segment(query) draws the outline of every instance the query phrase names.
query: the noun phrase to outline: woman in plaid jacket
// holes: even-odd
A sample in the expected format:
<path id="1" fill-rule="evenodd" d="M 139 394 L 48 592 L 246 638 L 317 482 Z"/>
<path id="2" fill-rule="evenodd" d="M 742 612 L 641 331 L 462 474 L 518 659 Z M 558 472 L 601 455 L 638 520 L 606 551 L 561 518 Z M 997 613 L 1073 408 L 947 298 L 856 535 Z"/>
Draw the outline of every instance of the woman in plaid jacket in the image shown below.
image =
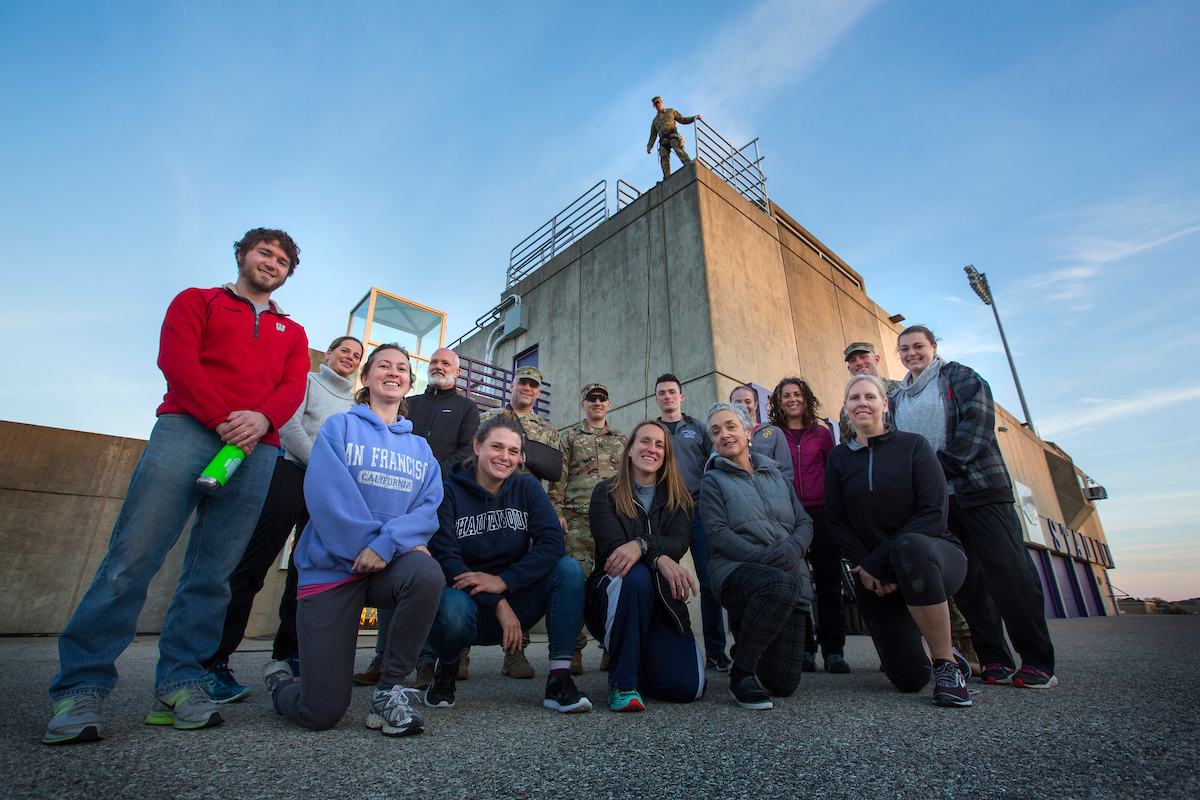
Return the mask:
<path id="1" fill-rule="evenodd" d="M 909 373 L 889 398 L 897 429 L 923 435 L 934 448 L 950 488 L 949 530 L 965 547 L 969 565 L 966 580 L 954 598 L 970 627 L 983 667 L 981 681 L 990 684 L 1011 684 L 1024 688 L 1049 688 L 1056 685 L 1054 651 L 1044 616 L 1044 601 L 1040 578 L 1027 552 L 1015 508 L 1012 484 L 995 435 L 995 409 L 989 384 L 971 368 L 938 358 L 936 338 L 928 327 L 918 325 L 907 328 L 899 337 L 898 352 Z M 1004 628 L 1022 661 L 1019 671 L 1004 641 Z"/>

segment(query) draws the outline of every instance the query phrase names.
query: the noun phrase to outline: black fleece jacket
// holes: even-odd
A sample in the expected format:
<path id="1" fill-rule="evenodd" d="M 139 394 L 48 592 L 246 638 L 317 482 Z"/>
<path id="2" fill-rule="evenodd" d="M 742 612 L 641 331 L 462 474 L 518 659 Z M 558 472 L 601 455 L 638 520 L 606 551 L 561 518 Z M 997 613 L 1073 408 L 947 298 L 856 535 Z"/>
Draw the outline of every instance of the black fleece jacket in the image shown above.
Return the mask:
<path id="1" fill-rule="evenodd" d="M 452 388 L 442 390 L 429 385 L 422 394 L 407 400 L 408 411 L 407 418 L 413 425 L 413 433 L 426 439 L 438 462 L 444 477 L 448 475 L 452 464 L 465 460 L 473 454 L 472 441 L 480 425 L 480 413 L 474 402 L 459 394 Z"/>
<path id="2" fill-rule="evenodd" d="M 444 496 L 438 513 L 439 529 L 428 542 L 430 553 L 441 565 L 448 585 L 453 585 L 455 577 L 471 570 L 498 575 L 507 583 L 508 593 L 500 595 L 481 592 L 473 596 L 476 602 L 493 608 L 510 593 L 526 588 L 545 578 L 565 555 L 565 540 L 556 515 L 545 492 L 537 481 L 528 475 L 512 474 L 502 483 L 497 495 L 493 495 L 478 484 L 472 472 L 455 465 L 444 482 Z"/>
<path id="3" fill-rule="evenodd" d="M 618 516 L 615 500 L 609 489 L 614 479 L 608 479 L 597 485 L 593 492 L 589 509 L 589 523 L 596 549 L 595 567 L 586 584 L 585 596 L 590 598 L 605 574 L 604 565 L 612 553 L 620 546 L 641 537 L 648 547 L 639 561 L 650 568 L 655 579 L 657 609 L 664 613 L 677 634 L 682 635 L 691 628 L 686 603 L 671 596 L 671 588 L 654 566 L 654 559 L 664 554 L 678 563 L 688 549 L 693 514 L 681 509 L 671 512 L 666 508 L 668 491 L 661 483 L 657 484 L 649 515 L 636 498 L 632 499 L 637 517 Z"/>
<path id="4" fill-rule="evenodd" d="M 931 446 L 922 435 L 890 430 L 882 435 L 869 438 L 866 447 L 850 440 L 837 446 L 828 457 L 825 475 L 825 513 L 829 528 L 847 559 L 884 583 L 894 575 L 890 565 L 891 540 L 900 534 L 917 533 L 948 540 L 961 549 L 961 543 L 947 530 L 948 490 L 942 468 Z"/>

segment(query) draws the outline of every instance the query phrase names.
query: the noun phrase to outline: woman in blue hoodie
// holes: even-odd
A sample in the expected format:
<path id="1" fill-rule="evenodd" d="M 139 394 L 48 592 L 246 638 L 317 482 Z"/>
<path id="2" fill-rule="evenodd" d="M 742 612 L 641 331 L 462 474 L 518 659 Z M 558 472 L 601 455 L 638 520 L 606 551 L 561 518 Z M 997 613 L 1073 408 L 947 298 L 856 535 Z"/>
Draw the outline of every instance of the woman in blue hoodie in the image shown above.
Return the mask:
<path id="1" fill-rule="evenodd" d="M 421 733 L 425 720 L 411 707 L 408 696 L 417 692 L 402 685 L 402 680 L 413 668 L 422 643 L 428 634 L 445 581 L 426 545 L 437 527 L 437 512 L 443 493 L 439 467 L 426 441 L 412 433 L 412 425 L 404 417 L 404 396 L 411 387 L 412 371 L 407 351 L 395 344 L 383 344 L 371 353 L 361 371 L 362 388 L 351 411 L 331 416 L 321 428 L 311 452 L 305 482 L 305 498 L 310 518 L 293 553 L 299 575 L 297 621 L 301 662 L 305 665 L 303 683 L 295 683 L 287 661 L 271 661 L 262 672 L 277 712 L 314 731 L 330 728 L 342 718 L 350 702 L 359 623 L 363 606 L 403 609 L 393 622 L 379 680 L 365 724 L 390 736 Z"/>
<path id="2" fill-rule="evenodd" d="M 498 415 L 483 423 L 472 441 L 474 456 L 452 467 L 439 513 L 439 528 L 429 544 L 444 573 L 446 583 L 427 646 L 438 657 L 432 682 L 423 699 L 429 707 L 452 707 L 455 702 L 455 686 L 460 650 L 471 645 L 501 644 L 508 654 L 521 649 L 522 632 L 545 616 L 549 640 L 549 672 L 543 706 L 562 712 L 589 712 L 592 704 L 576 687 L 568 673 L 584 608 L 584 578 L 578 562 L 566 555 L 564 537 L 555 512 L 542 486 L 531 475 L 515 473 L 524 456 L 525 434 L 520 422 Z"/>

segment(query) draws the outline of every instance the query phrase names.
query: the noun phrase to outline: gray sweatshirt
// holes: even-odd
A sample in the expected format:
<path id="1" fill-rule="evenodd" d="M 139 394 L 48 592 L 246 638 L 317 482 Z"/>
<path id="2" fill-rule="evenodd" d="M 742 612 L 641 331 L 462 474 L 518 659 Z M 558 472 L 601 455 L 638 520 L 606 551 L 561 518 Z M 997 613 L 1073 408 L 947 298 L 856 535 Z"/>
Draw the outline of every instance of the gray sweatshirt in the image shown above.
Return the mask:
<path id="1" fill-rule="evenodd" d="M 319 372 L 309 373 L 304 399 L 292 417 L 279 431 L 280 441 L 287 459 L 306 467 L 313 444 L 322 425 L 329 416 L 350 410 L 354 404 L 353 392 L 354 381 L 340 376 L 327 365 L 321 365 Z"/>

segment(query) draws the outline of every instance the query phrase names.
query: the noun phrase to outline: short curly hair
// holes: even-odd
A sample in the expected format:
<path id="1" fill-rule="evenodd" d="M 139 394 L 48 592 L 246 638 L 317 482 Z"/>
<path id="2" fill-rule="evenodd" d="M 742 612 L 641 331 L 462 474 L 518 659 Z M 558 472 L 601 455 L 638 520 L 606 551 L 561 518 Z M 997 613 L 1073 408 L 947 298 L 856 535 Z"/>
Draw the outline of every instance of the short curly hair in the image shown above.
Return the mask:
<path id="1" fill-rule="evenodd" d="M 288 278 L 293 274 L 300 259 L 300 250 L 292 238 L 285 231 L 274 229 L 256 228 L 247 232 L 241 240 L 234 243 L 235 256 L 240 266 L 243 255 L 260 242 L 277 242 L 287 255 L 289 259 L 289 265 Z"/>

